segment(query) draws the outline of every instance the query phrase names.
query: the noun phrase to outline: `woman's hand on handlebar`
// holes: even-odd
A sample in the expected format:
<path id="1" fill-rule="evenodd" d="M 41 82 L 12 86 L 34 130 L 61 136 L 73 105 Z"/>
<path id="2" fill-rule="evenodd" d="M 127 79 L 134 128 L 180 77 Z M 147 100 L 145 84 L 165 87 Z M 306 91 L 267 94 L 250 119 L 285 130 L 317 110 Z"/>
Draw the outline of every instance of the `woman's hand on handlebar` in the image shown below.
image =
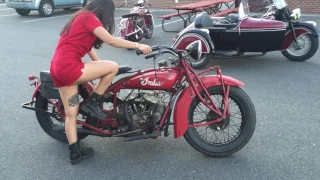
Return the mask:
<path id="1" fill-rule="evenodd" d="M 144 55 L 150 54 L 152 51 L 151 47 L 149 45 L 141 44 L 138 43 L 137 45 L 137 49 L 143 52 Z"/>

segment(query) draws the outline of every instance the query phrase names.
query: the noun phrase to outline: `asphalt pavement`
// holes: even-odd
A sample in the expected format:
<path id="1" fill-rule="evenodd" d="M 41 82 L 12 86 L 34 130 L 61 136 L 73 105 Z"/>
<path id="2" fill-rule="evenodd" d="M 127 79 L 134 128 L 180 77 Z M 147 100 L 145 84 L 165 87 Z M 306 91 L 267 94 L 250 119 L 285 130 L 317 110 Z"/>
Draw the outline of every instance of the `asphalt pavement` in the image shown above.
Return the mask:
<path id="1" fill-rule="evenodd" d="M 0 98 L 0 176 L 2 180 L 37 179 L 144 179 L 148 180 L 157 179 L 200 179 L 269 180 L 273 179 L 304 180 L 318 179 L 320 163 L 319 153 L 320 141 L 319 135 L 320 129 L 320 79 L 318 74 L 320 66 L 320 50 L 312 59 L 301 63 L 288 61 L 280 52 L 273 52 L 261 57 L 228 60 L 222 59 L 211 60 L 210 66 L 217 65 L 221 66 L 223 74 L 239 79 L 245 83 L 244 89 L 253 101 L 257 114 L 257 123 L 256 130 L 250 142 L 242 150 L 227 158 L 210 158 L 202 155 L 189 146 L 183 138 L 174 139 L 172 135 L 166 138 L 162 137 L 156 140 L 144 140 L 125 143 L 120 139 L 112 139 L 96 137 L 89 137 L 84 140 L 84 144 L 95 148 L 95 155 L 75 166 L 71 166 L 68 161 L 68 149 L 67 145 L 57 142 L 44 133 L 37 121 L 34 112 L 21 108 L 21 103 L 31 100 L 34 88 L 29 86 L 28 75 L 32 74 L 37 75 L 43 70 L 48 70 L 50 61 L 59 37 L 59 32 L 74 11 L 57 10 L 54 16 L 49 18 L 41 18 L 37 12 L 32 12 L 28 17 L 22 17 L 16 14 L 14 10 L 8 8 L 0 3 L 0 81 L 1 85 Z M 143 69 L 153 67 L 153 60 L 145 60 L 143 56 L 136 56 L 134 51 L 113 48 L 106 45 L 96 53 L 103 59 L 113 60 L 122 65 L 131 65 L 133 69 Z M 172 45 L 172 39 L 177 33 L 164 33 L 160 27 L 161 21 L 157 16 L 168 13 L 163 11 L 153 11 L 156 27 L 153 38 L 141 42 L 151 45 L 163 44 Z M 116 23 L 120 21 L 120 15 L 129 12 L 126 10 L 116 10 Z M 182 25 L 182 20 L 168 25 L 167 27 L 179 29 Z M 319 17 L 306 16 L 300 20 L 313 20 L 320 24 Z M 171 21 L 180 20 L 174 17 Z"/>

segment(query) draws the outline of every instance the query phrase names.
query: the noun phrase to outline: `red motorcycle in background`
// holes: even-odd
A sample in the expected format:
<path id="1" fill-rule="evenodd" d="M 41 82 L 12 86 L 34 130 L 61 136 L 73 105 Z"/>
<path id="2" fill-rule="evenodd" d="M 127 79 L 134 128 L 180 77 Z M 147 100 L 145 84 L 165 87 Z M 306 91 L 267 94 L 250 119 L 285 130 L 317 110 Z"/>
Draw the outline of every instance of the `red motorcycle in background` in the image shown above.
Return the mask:
<path id="1" fill-rule="evenodd" d="M 145 5 L 145 0 L 140 0 L 136 3 L 133 3 L 134 5 L 129 14 L 126 14 L 122 15 L 122 18 L 119 25 L 118 26 L 119 30 L 118 35 L 119 36 L 127 40 L 135 42 L 139 42 L 143 37 L 147 39 L 151 38 L 153 34 L 154 24 L 154 19 L 148 8 Z M 128 3 L 126 0 L 119 8 Z M 150 7 L 151 4 L 148 3 Z"/>
<path id="2" fill-rule="evenodd" d="M 254 106 L 247 94 L 240 88 L 245 84 L 231 77 L 224 76 L 218 66 L 196 73 L 181 52 L 167 46 L 152 46 L 153 53 L 144 57 L 148 59 L 153 58 L 154 62 L 161 55 L 167 53 L 171 54 L 175 57 L 158 62 L 158 68 L 154 63 L 154 68 L 143 70 L 132 71 L 130 66 L 120 66 L 117 75 L 128 73 L 133 73 L 132 75 L 122 78 L 112 84 L 104 94 L 104 111 L 107 112 L 109 118 L 105 121 L 94 118 L 80 109 L 77 122 L 78 126 L 77 132 L 80 141 L 90 135 L 104 137 L 123 137 L 125 142 L 130 141 L 150 138 L 155 139 L 163 132 L 165 137 L 169 136 L 169 125 L 173 125 L 174 138 L 184 137 L 187 142 L 196 150 L 210 156 L 224 156 L 232 154 L 243 148 L 251 138 L 254 132 L 256 123 L 256 114 Z M 67 139 L 64 128 L 65 115 L 63 105 L 58 91 L 51 80 L 50 72 L 42 71 L 39 78 L 32 75 L 28 77 L 35 87 L 31 102 L 21 104 L 23 108 L 34 110 L 39 124 L 49 136 L 59 141 L 67 143 Z M 80 105 L 88 98 L 94 87 L 92 81 L 79 85 Z M 196 59 L 200 58 L 202 50 L 201 41 L 194 41 L 185 50 L 188 55 Z M 216 69 L 217 75 L 199 76 Z M 129 93 L 120 98 L 122 92 Z M 137 51 L 137 55 L 142 54 L 141 50 Z"/>

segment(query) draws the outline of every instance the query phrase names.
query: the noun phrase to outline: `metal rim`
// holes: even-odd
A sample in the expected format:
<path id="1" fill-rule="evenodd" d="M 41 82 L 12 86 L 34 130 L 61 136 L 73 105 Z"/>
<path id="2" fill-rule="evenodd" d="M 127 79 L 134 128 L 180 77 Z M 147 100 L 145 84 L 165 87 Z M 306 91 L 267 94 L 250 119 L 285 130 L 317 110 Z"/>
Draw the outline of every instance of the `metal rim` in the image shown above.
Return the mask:
<path id="1" fill-rule="evenodd" d="M 291 45 L 287 50 L 287 51 L 290 55 L 298 57 L 307 54 L 310 50 L 312 46 L 311 38 L 306 34 L 304 34 L 297 38 L 297 40 L 298 46 L 294 41 Z M 301 48 L 298 47 L 300 46 Z"/>
<path id="2" fill-rule="evenodd" d="M 53 9 L 51 5 L 49 3 L 45 3 L 43 6 L 43 9 L 44 13 L 48 15 L 52 13 L 52 9 Z"/>

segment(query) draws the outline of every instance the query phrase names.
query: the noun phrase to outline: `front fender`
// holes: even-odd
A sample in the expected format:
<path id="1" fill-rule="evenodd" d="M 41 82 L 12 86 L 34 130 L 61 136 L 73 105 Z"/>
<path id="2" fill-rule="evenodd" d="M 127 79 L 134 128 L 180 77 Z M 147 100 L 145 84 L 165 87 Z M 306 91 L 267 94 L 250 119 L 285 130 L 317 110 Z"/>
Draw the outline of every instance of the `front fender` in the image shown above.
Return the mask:
<path id="1" fill-rule="evenodd" d="M 320 33 L 320 32 L 316 27 L 309 23 L 297 22 L 294 25 L 294 30 L 297 38 L 302 35 L 307 33 L 311 33 L 315 35 L 317 37 L 319 37 Z M 291 45 L 294 41 L 294 39 L 292 31 L 291 30 L 286 33 L 284 41 L 280 49 L 282 51 L 283 51 L 290 47 Z"/>
<path id="2" fill-rule="evenodd" d="M 189 86 L 184 89 L 181 93 L 176 102 L 174 109 L 173 119 L 174 123 L 174 138 L 178 138 L 185 134 L 185 133 L 188 128 L 188 118 L 189 108 L 191 104 L 191 103 L 196 96 L 191 86 Z M 211 76 L 207 76 L 200 78 L 206 87 L 209 87 L 221 85 L 220 81 L 219 76 L 215 75 L 209 75 Z M 223 80 L 225 84 L 225 85 L 236 86 L 241 87 L 239 86 L 244 86 L 244 83 L 231 77 L 227 76 L 222 76 Z M 198 90 L 201 91 L 201 87 L 198 87 Z"/>
<path id="3" fill-rule="evenodd" d="M 202 44 L 202 52 L 205 53 L 209 53 L 214 50 L 214 46 L 212 41 L 208 33 L 209 31 L 210 30 L 193 29 L 189 29 L 180 34 L 174 41 L 172 48 L 176 49 L 177 50 L 185 50 L 188 45 L 197 40 L 200 40 Z"/>
<path id="4" fill-rule="evenodd" d="M 316 24 L 315 22 L 312 23 L 315 23 L 315 25 L 311 24 L 312 22 L 308 23 L 309 22 L 295 22 L 294 25 L 294 27 L 302 27 L 308 30 L 313 33 L 316 37 L 319 37 L 320 36 L 320 32 L 318 28 L 317 29 Z"/>

